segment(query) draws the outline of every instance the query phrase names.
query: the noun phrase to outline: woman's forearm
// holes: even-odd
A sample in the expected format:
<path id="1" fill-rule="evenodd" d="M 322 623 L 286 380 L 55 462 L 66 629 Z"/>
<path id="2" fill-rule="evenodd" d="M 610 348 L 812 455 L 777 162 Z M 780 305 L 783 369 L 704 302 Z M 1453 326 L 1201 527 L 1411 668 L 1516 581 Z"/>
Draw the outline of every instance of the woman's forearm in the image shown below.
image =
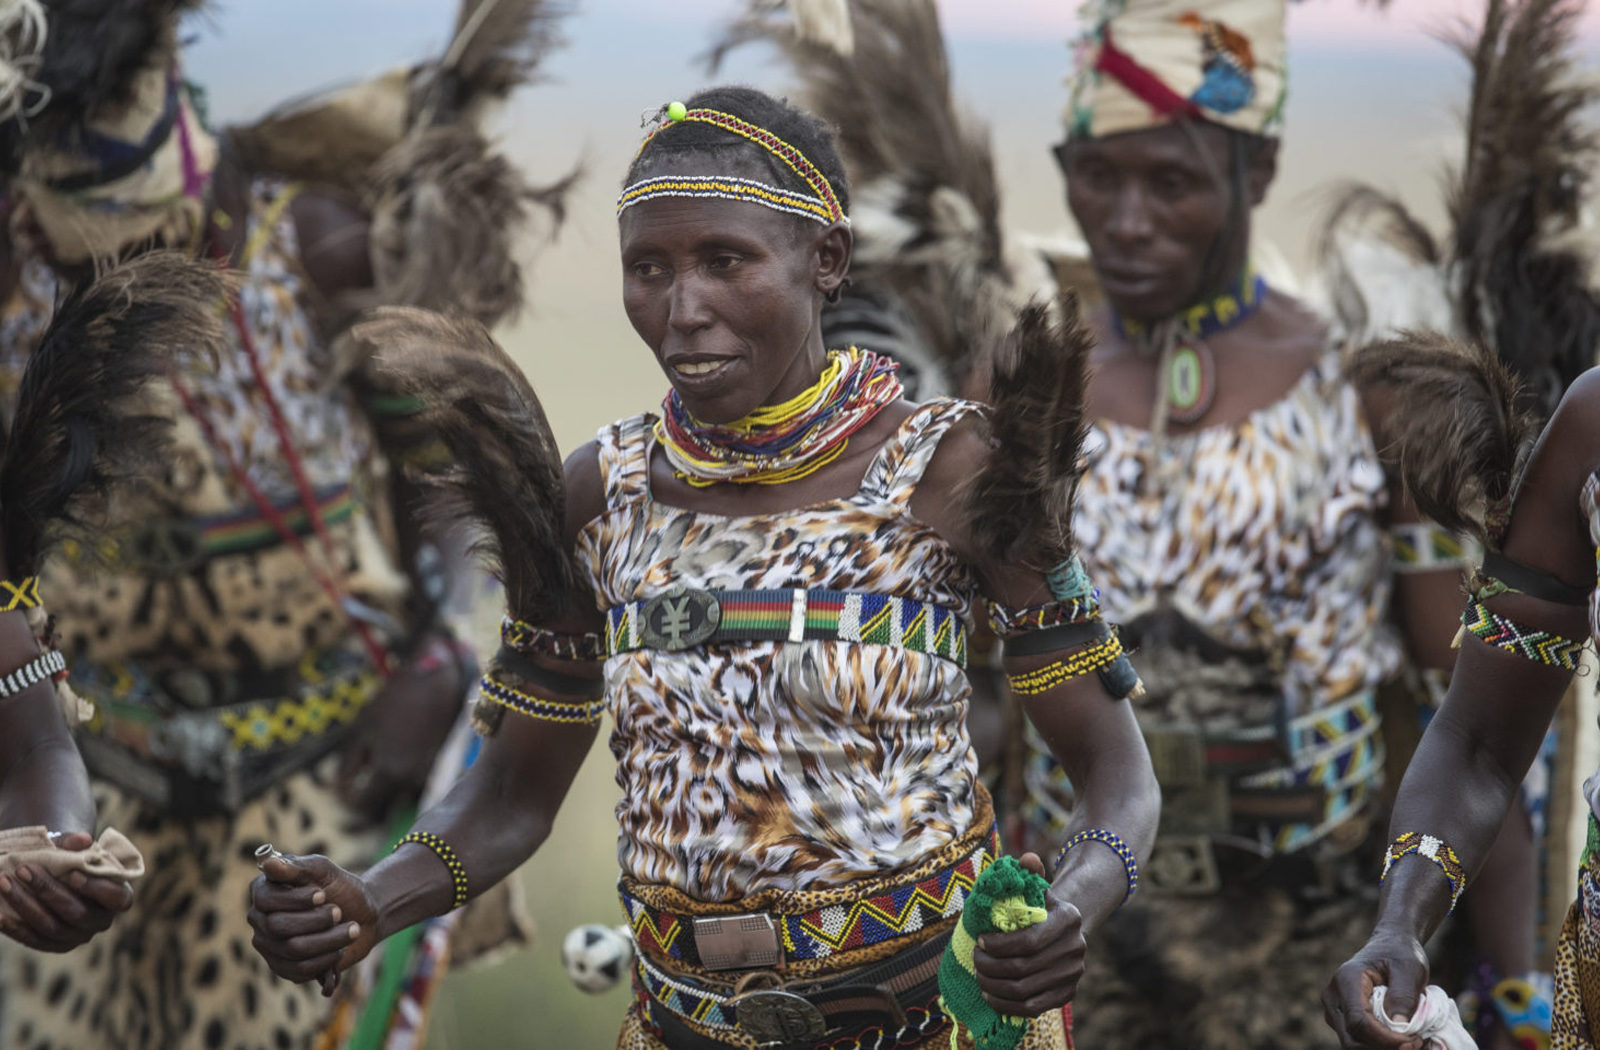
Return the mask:
<path id="1" fill-rule="evenodd" d="M 434 834 L 451 848 L 464 869 L 468 896 L 475 896 L 510 875 L 536 851 L 547 838 L 555 816 L 595 736 L 594 727 L 554 727 L 511 715 L 499 736 L 491 739 L 478 763 L 465 773 L 441 801 L 419 816 L 412 830 Z M 380 937 L 452 909 L 455 893 L 453 875 L 435 851 L 424 845 L 409 842 L 368 871 L 363 878 L 378 909 Z"/>
<path id="2" fill-rule="evenodd" d="M 1064 842 L 1081 831 L 1103 828 L 1121 838 L 1140 864 L 1148 860 L 1155 839 L 1160 809 L 1160 790 L 1149 765 L 1148 755 L 1142 746 L 1134 753 L 1107 752 L 1099 756 L 1084 784 L 1074 783 L 1074 809 Z M 1082 915 L 1086 934 L 1119 909 L 1127 896 L 1129 882 L 1126 862 L 1108 843 L 1088 839 L 1068 851 L 1054 877 L 1052 886 L 1060 896 L 1074 904 Z"/>

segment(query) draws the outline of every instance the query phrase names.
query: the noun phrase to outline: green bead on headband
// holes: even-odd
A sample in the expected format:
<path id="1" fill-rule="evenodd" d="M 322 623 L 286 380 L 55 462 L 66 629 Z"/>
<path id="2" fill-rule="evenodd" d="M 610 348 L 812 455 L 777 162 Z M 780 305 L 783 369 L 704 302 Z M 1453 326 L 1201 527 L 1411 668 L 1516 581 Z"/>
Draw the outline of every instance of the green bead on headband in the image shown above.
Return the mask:
<path id="1" fill-rule="evenodd" d="M 744 201 L 818 221 L 824 225 L 849 222 L 829 181 L 803 152 L 771 132 L 731 114 L 706 108 L 690 109 L 680 102 L 671 102 L 664 110 L 666 121 L 653 129 L 641 144 L 637 156 L 661 133 L 683 123 L 705 123 L 739 136 L 759 146 L 778 158 L 813 191 L 813 197 L 755 181 L 724 176 L 669 176 L 642 180 L 627 187 L 618 200 L 617 215 L 636 204 L 661 197 L 713 197 Z"/>

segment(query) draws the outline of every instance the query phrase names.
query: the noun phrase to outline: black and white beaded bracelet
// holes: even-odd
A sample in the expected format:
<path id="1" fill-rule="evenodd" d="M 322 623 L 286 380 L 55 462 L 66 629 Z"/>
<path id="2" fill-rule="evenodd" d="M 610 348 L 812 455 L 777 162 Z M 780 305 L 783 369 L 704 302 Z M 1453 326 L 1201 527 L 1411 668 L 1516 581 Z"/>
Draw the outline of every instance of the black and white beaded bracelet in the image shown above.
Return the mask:
<path id="1" fill-rule="evenodd" d="M 66 669 L 66 659 L 60 651 L 52 649 L 40 655 L 28 663 L 0 679 L 0 699 L 11 697 L 39 682 L 52 677 Z"/>

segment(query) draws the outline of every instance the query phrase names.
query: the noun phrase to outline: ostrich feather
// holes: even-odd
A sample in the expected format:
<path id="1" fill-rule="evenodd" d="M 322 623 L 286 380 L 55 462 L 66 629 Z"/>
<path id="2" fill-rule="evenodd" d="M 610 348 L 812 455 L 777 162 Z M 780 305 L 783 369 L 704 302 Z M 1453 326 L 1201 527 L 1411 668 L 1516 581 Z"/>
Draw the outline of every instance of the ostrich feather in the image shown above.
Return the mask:
<path id="1" fill-rule="evenodd" d="M 32 574 L 53 541 L 93 527 L 109 494 L 152 475 L 161 465 L 165 431 L 170 422 L 141 391 L 152 378 L 164 375 L 183 355 L 200 355 L 213 368 L 227 342 L 222 313 L 215 306 L 234 292 L 231 279 L 219 268 L 172 252 L 152 252 L 114 268 L 62 301 L 25 370 L 18 390 L 18 408 L 0 467 L 0 521 L 8 570 L 14 574 Z"/>
<path id="2" fill-rule="evenodd" d="M 1394 397 L 1384 456 L 1398 463 L 1402 479 L 1420 512 L 1448 531 L 1470 533 L 1492 546 L 1498 538 L 1517 474 L 1535 432 L 1536 422 L 1520 404 L 1520 383 L 1505 363 L 1484 346 L 1454 342 L 1436 333 L 1412 330 L 1395 339 L 1371 344 L 1354 353 L 1346 364 L 1347 375 L 1357 384 L 1378 384 Z"/>
<path id="3" fill-rule="evenodd" d="M 413 308 L 384 306 L 351 329 L 352 338 L 371 348 L 376 371 L 425 404 L 419 420 L 442 438 L 452 453 L 452 465 L 424 478 L 431 492 L 424 512 L 438 521 L 470 520 L 484 530 L 474 549 L 503 584 L 512 616 L 536 621 L 565 606 L 574 578 L 564 542 L 564 497 L 561 459 L 538 398 L 520 370 L 477 321 Z"/>
<path id="4" fill-rule="evenodd" d="M 413 92 L 413 109 L 420 127 L 449 122 L 487 102 L 502 100 L 516 89 L 532 80 L 541 62 L 562 42 L 556 27 L 571 11 L 571 5 L 557 0 L 462 0 L 449 47 L 439 61 L 418 69 Z"/>
<path id="5" fill-rule="evenodd" d="M 937 9 L 932 0 L 853 0 L 848 6 L 853 47 L 847 51 L 818 40 L 784 3 L 753 0 L 743 17 L 731 24 L 709 54 L 713 68 L 732 49 L 757 40 L 775 44 L 798 77 L 805 106 L 837 126 L 841 152 L 853 187 L 856 252 L 852 277 L 864 286 L 893 292 L 918 319 L 927 345 L 948 375 L 947 388 L 959 388 L 974 366 L 993 352 L 1036 289 L 1022 288 L 1001 230 L 999 186 L 986 126 L 961 111 L 955 103 Z"/>
<path id="6" fill-rule="evenodd" d="M 1073 502 L 1081 473 L 1080 458 L 1086 427 L 1084 404 L 1093 339 L 1079 323 L 1077 301 L 1069 292 L 1062 305 L 1063 316 L 1058 320 L 1046 306 L 1034 303 L 1024 309 L 990 375 L 991 452 L 984 470 L 973 480 L 965 496 L 975 544 L 990 558 L 1047 571 L 1067 559 L 1073 551 L 1071 524 Z"/>

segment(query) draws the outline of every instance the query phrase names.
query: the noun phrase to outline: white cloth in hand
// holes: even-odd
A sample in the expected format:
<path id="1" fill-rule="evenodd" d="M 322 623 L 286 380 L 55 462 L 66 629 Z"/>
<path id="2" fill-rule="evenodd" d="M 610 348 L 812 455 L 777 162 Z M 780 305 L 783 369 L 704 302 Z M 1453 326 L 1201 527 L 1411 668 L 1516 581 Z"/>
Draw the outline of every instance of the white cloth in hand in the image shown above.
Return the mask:
<path id="1" fill-rule="evenodd" d="M 1462 1024 L 1456 1003 L 1439 986 L 1429 985 L 1409 1020 L 1402 1022 L 1391 1017 L 1385 1009 L 1386 985 L 1374 988 L 1371 1005 L 1374 1015 L 1393 1032 L 1424 1038 L 1425 1050 L 1477 1050 L 1476 1044 Z"/>

